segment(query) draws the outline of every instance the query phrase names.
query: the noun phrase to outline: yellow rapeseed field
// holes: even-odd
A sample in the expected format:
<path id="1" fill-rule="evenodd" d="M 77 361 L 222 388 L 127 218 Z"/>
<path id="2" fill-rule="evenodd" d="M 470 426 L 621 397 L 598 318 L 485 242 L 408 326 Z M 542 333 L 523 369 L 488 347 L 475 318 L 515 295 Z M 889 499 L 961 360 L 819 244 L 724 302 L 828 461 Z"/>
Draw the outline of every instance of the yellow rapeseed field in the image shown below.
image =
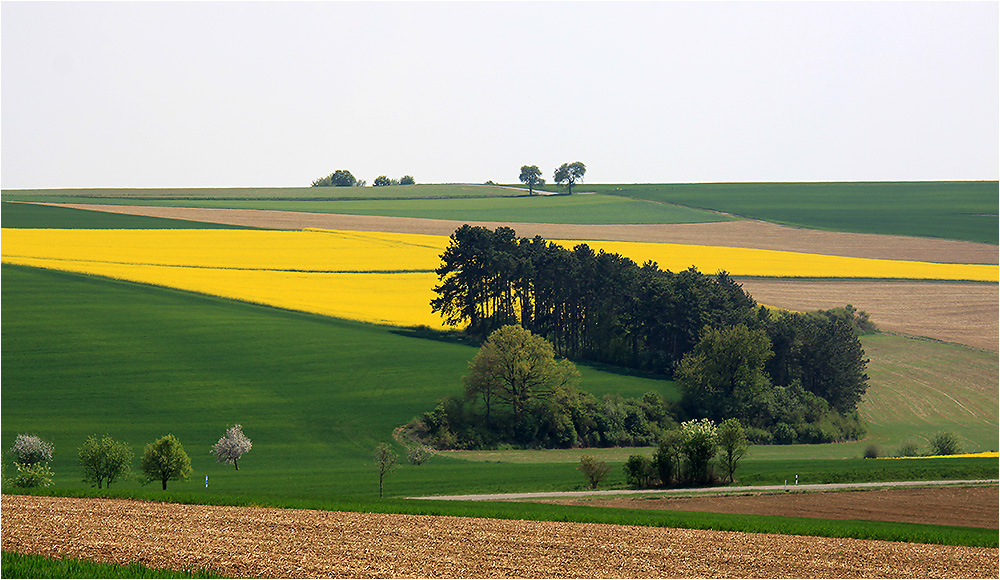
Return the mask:
<path id="1" fill-rule="evenodd" d="M 443 327 L 440 317 L 431 313 L 429 303 L 438 280 L 433 272 L 450 240 L 447 236 L 322 230 L 290 231 L 250 230 L 114 230 L 2 229 L 2 262 L 72 271 L 171 287 L 263 304 L 357 320 L 405 326 L 425 325 L 435 328 Z M 706 273 L 725 270 L 736 276 L 831 277 L 862 277 L 998 281 L 997 265 L 936 264 L 920 262 L 865 259 L 762 250 L 674 244 L 572 241 L 557 243 L 570 248 L 580 243 L 628 257 L 640 264 L 651 259 L 662 268 L 677 271 L 693 266 Z"/>

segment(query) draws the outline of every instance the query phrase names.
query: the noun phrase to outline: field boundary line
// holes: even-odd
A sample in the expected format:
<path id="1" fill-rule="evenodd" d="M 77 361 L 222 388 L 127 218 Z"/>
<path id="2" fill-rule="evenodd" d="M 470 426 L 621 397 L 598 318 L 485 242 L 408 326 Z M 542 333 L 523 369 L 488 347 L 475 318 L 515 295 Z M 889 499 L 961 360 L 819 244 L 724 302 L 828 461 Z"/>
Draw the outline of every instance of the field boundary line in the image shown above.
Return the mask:
<path id="1" fill-rule="evenodd" d="M 738 493 L 760 491 L 826 491 L 879 488 L 884 487 L 910 487 L 981 484 L 999 484 L 999 479 L 979 479 L 977 480 L 951 480 L 884 482 L 863 482 L 847 483 L 764 485 L 742 486 L 724 486 L 700 488 L 621 490 L 598 490 L 514 493 L 498 494 L 477 494 L 438 496 L 406 497 L 415 500 L 472 501 L 496 501 L 530 499 L 563 498 L 622 495 L 653 495 Z"/>

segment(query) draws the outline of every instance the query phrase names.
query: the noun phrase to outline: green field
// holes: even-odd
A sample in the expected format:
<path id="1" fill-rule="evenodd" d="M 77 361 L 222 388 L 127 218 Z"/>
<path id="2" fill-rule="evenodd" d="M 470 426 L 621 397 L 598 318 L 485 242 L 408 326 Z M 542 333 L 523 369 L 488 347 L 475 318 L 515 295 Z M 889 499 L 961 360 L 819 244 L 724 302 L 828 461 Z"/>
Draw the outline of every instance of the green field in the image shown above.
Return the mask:
<path id="1" fill-rule="evenodd" d="M 37 228 L 41 229 L 54 228 L 77 229 L 256 229 L 247 227 L 191 221 L 99 212 L 60 207 L 4 202 L 0 204 L 0 228 Z"/>
<path id="2" fill-rule="evenodd" d="M 587 224 L 641 224 L 714 222 L 733 219 L 710 212 L 674 205 L 610 195 L 550 196 L 526 196 L 518 190 L 481 186 L 415 186 L 370 188 L 300 188 L 284 190 L 246 190 L 246 196 L 239 195 L 245 190 L 213 189 L 189 190 L 106 190 L 10 190 L 2 192 L 4 201 L 42 201 L 66 203 L 96 203 L 118 205 L 150 205 L 180 207 L 276 210 L 339 214 L 480 221 Z"/>
<path id="3" fill-rule="evenodd" d="M 368 495 L 375 491 L 370 455 L 377 442 L 390 440 L 392 428 L 431 408 L 440 397 L 457 393 L 475 346 L 423 338 L 417 333 L 232 302 L 196 294 L 67 273 L 3 265 L 3 362 L 2 447 L 9 449 L 17 432 L 34 432 L 55 442 L 57 453 L 53 465 L 59 487 L 82 488 L 74 451 L 90 433 L 107 433 L 137 448 L 170 431 L 185 444 L 194 461 L 195 481 L 179 485 L 181 489 L 202 488 L 204 475 L 210 475 L 211 492 L 313 498 Z M 580 451 L 553 451 L 547 459 L 527 463 L 498 457 L 467 459 L 445 454 L 420 467 L 405 466 L 389 480 L 388 494 L 400 495 L 581 489 L 583 482 L 574 465 Z M 600 396 L 611 392 L 633 397 L 653 389 L 669 399 L 677 399 L 676 388 L 669 382 L 581 366 L 582 387 Z M 861 443 L 826 446 L 765 447 L 752 451 L 757 459 L 819 460 L 826 470 L 837 471 L 836 457 L 859 457 Z M 229 424 L 240 422 L 255 444 L 238 471 L 214 462 L 208 451 Z M 995 448 L 996 424 L 978 434 L 963 430 L 970 452 Z M 921 433 L 956 425 L 950 412 L 928 416 Z M 898 444 L 900 427 L 871 425 L 871 438 Z M 621 471 L 616 469 L 608 485 L 623 485 Z"/>
<path id="4" fill-rule="evenodd" d="M 266 308 L 165 289 L 64 273 L 3 265 L 3 363 L 2 446 L 7 451 L 18 432 L 34 432 L 55 442 L 57 453 L 53 464 L 58 486 L 81 487 L 74 451 L 90 433 L 107 433 L 137 448 L 171 431 L 188 447 L 199 481 L 209 474 L 212 492 L 287 495 L 293 497 L 324 497 L 372 493 L 374 478 L 368 467 L 372 450 L 379 441 L 390 441 L 393 428 L 432 408 L 440 397 L 461 393 L 461 378 L 475 352 L 474 346 L 418 338 L 406 331 Z M 434 494 L 462 490 L 498 491 L 579 487 L 583 481 L 575 471 L 558 465 L 517 469 L 439 458 L 422 467 L 405 467 L 388 482 L 389 494 Z M 633 397 L 654 389 L 669 398 L 677 398 L 672 383 L 581 367 L 582 387 L 603 396 L 606 391 Z M 255 448 L 241 462 L 241 471 L 214 462 L 208 451 L 229 424 L 242 423 Z"/>
<path id="5" fill-rule="evenodd" d="M 743 217 L 809 228 L 839 231 L 956 239 L 994 244 L 998 244 L 998 181 L 977 182 L 777 183 L 587 185 L 581 189 L 606 194 L 719 211 Z"/>
<path id="6" fill-rule="evenodd" d="M 998 244 L 998 181 L 976 182 L 872 182 L 677 184 L 578 184 L 577 193 L 594 192 L 601 195 L 545 196 L 525 197 L 520 185 L 505 187 L 439 184 L 389 187 L 319 188 L 139 189 L 4 190 L 1 197 L 4 201 L 36 201 L 250 208 L 482 221 L 508 221 L 594 224 L 633 223 L 689 223 L 728 219 L 713 212 L 815 229 L 953 239 Z M 561 193 L 565 188 L 550 184 L 543 189 Z"/>

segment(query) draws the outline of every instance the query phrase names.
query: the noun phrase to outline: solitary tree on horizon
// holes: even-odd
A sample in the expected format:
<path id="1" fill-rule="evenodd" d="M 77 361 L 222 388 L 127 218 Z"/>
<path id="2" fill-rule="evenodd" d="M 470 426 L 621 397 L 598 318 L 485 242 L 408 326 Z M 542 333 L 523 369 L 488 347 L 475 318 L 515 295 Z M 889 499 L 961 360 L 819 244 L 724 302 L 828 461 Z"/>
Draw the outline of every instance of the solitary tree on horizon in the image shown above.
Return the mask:
<path id="1" fill-rule="evenodd" d="M 541 176 L 542 174 L 537 165 L 523 165 L 521 169 L 519 180 L 523 183 L 529 186 L 529 195 L 533 195 L 533 190 L 534 186 L 544 186 L 545 181 Z"/>
<path id="2" fill-rule="evenodd" d="M 572 195 L 572 187 L 577 181 L 581 181 L 586 171 L 586 166 L 580 161 L 569 163 L 564 163 L 555 171 L 554 180 L 557 183 L 566 183 L 568 189 L 568 193 Z"/>

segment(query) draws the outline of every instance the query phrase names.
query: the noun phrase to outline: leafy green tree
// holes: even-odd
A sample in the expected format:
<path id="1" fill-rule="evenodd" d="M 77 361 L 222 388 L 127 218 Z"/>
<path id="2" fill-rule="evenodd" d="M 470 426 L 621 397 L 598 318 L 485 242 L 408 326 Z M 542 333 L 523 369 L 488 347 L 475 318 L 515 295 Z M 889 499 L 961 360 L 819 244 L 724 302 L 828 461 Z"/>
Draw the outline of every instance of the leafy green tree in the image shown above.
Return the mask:
<path id="1" fill-rule="evenodd" d="M 734 482 L 734 474 L 739 462 L 748 450 L 748 444 L 745 432 L 739 420 L 731 417 L 722 422 L 717 429 L 717 438 L 720 455 L 720 462 L 730 482 Z"/>
<path id="2" fill-rule="evenodd" d="M 510 406 L 515 424 L 519 423 L 532 402 L 537 399 L 546 399 L 562 386 L 575 384 L 579 376 L 574 364 L 566 360 L 556 361 L 552 344 L 518 325 L 507 325 L 491 333 L 469 366 L 470 372 L 466 379 L 467 384 L 482 386 L 481 391 L 491 391 L 491 396 Z"/>
<path id="3" fill-rule="evenodd" d="M 664 433 L 653 456 L 652 460 L 662 485 L 669 486 L 679 478 L 683 445 L 683 433 L 678 429 L 674 429 Z"/>
<path id="4" fill-rule="evenodd" d="M 717 430 L 716 425 L 710 419 L 706 419 L 688 421 L 681 424 L 682 440 L 682 450 L 687 462 L 687 475 L 689 482 L 696 484 L 708 483 L 711 479 L 710 465 L 718 450 Z"/>
<path id="5" fill-rule="evenodd" d="M 415 179 L 409 175 L 405 175 L 399 179 L 399 185 L 415 185 Z"/>
<path id="6" fill-rule="evenodd" d="M 327 187 L 331 186 L 344 187 L 350 187 L 356 185 L 357 181 L 350 171 L 338 169 L 329 175 L 325 177 L 317 179 L 312 182 L 312 187 Z"/>
<path id="7" fill-rule="evenodd" d="M 385 476 L 396 467 L 398 460 L 398 456 L 387 443 L 380 443 L 376 448 L 373 455 L 374 465 L 375 469 L 379 475 L 379 490 L 380 498 L 383 498 L 383 484 Z"/>
<path id="8" fill-rule="evenodd" d="M 745 416 L 757 398 L 771 386 L 764 369 L 765 362 L 772 356 L 769 339 L 763 329 L 750 330 L 744 323 L 733 327 L 717 329 L 706 328 L 695 348 L 680 361 L 675 377 L 682 389 L 682 405 L 688 412 L 689 416 L 701 416 L 721 421 L 724 417 Z"/>
<path id="9" fill-rule="evenodd" d="M 568 189 L 568 193 L 572 195 L 572 187 L 578 181 L 582 181 L 584 175 L 586 171 L 586 166 L 581 162 L 577 161 L 575 162 L 562 164 L 554 173 L 554 181 L 557 183 L 565 183 Z"/>
<path id="10" fill-rule="evenodd" d="M 591 489 L 597 489 L 598 486 L 610 472 L 610 468 L 605 462 L 596 460 L 596 458 L 590 455 L 581 455 L 580 464 L 577 469 L 582 472 L 590 485 Z"/>
<path id="11" fill-rule="evenodd" d="M 109 488 L 115 480 L 128 475 L 134 455 L 132 450 L 127 443 L 117 441 L 106 435 L 99 439 L 96 434 L 88 437 L 79 450 L 79 461 L 84 473 L 83 481 L 93 483 L 100 489 L 105 485 Z"/>
<path id="12" fill-rule="evenodd" d="M 632 486 L 642 488 L 647 488 L 652 486 L 654 481 L 655 473 L 652 460 L 648 457 L 643 455 L 633 454 L 628 459 L 623 467 L 625 474 L 627 483 Z"/>
<path id="13" fill-rule="evenodd" d="M 374 179 L 373 184 L 374 187 L 383 187 L 393 185 L 392 180 L 385 175 L 380 175 Z"/>
<path id="14" fill-rule="evenodd" d="M 533 195 L 533 187 L 544 185 L 545 180 L 541 176 L 542 174 L 537 165 L 525 165 L 521 167 L 519 179 L 521 182 L 529 186 L 529 195 Z"/>
<path id="15" fill-rule="evenodd" d="M 170 433 L 145 446 L 144 452 L 141 461 L 141 469 L 145 475 L 145 482 L 161 481 L 163 490 L 167 490 L 167 481 L 172 480 L 188 480 L 193 471 L 191 465 L 190 459 L 177 438 Z"/>

